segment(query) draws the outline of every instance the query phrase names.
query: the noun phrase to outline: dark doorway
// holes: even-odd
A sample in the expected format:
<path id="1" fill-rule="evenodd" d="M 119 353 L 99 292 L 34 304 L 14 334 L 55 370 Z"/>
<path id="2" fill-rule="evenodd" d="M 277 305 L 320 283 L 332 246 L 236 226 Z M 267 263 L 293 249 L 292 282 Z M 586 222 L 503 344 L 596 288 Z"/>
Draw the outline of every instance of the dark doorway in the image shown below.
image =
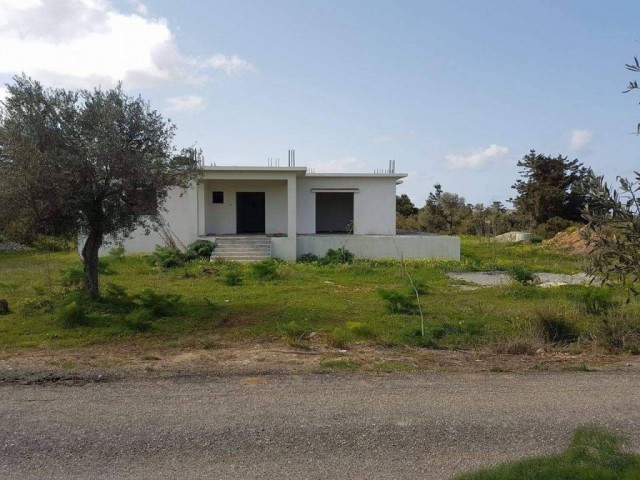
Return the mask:
<path id="1" fill-rule="evenodd" d="M 353 233 L 353 226 L 354 194 L 349 192 L 328 192 L 324 193 L 316 192 L 316 233 Z"/>
<path id="2" fill-rule="evenodd" d="M 253 233 L 265 233 L 265 192 L 236 192 L 237 218 L 237 226 L 236 230 L 238 234 Z"/>

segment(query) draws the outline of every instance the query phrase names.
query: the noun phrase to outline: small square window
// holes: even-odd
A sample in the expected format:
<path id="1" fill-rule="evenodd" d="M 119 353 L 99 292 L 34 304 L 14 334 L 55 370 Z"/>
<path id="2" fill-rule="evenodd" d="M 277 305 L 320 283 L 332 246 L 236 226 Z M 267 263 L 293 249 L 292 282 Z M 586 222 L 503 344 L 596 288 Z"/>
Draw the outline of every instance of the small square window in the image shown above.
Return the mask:
<path id="1" fill-rule="evenodd" d="M 212 194 L 212 202 L 215 204 L 220 204 L 224 203 L 224 196 L 222 191 L 213 191 Z"/>

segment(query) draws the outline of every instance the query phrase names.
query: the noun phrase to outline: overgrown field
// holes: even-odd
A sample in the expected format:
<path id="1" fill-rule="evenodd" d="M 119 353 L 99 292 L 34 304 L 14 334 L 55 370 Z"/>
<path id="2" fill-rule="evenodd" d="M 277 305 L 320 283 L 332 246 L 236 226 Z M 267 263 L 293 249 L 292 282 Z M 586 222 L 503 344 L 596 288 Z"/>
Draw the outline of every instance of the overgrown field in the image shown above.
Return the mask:
<path id="1" fill-rule="evenodd" d="M 624 304 L 624 292 L 585 286 L 565 286 L 547 289 L 517 284 L 468 290 L 446 276 L 445 271 L 505 269 L 525 266 L 533 270 L 560 273 L 577 273 L 583 260 L 554 252 L 541 245 L 502 245 L 471 237 L 463 239 L 462 262 L 406 261 L 406 272 L 401 262 L 356 260 L 350 264 L 289 263 L 279 262 L 255 265 L 196 260 L 170 269 L 151 265 L 149 256 L 138 255 L 104 258 L 101 281 L 104 298 L 99 304 L 90 304 L 75 292 L 80 264 L 75 253 L 36 251 L 0 254 L 0 299 L 7 298 L 11 312 L 0 317 L 0 349 L 43 348 L 107 344 L 125 339 L 179 346 L 185 337 L 195 339 L 205 348 L 219 342 L 282 339 L 302 349 L 319 343 L 344 349 L 358 342 L 389 346 L 409 345 L 436 348 L 462 348 L 487 347 L 507 353 L 531 353 L 548 344 L 578 352 L 586 346 L 638 353 L 638 303 Z M 425 336 L 421 335 L 421 320 L 408 280 L 407 271 L 418 288 L 425 321 Z"/>

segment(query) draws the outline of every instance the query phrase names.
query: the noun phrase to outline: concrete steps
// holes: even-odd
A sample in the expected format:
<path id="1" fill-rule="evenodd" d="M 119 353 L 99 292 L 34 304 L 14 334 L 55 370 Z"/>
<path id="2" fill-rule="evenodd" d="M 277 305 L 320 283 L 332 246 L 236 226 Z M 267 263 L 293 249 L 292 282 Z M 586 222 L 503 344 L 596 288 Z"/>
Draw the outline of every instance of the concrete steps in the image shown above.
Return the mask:
<path id="1" fill-rule="evenodd" d="M 216 237 L 216 247 L 211 257 L 211 261 L 217 259 L 232 261 L 260 261 L 271 257 L 271 242 L 269 237 L 263 236 L 231 236 L 227 237 Z"/>

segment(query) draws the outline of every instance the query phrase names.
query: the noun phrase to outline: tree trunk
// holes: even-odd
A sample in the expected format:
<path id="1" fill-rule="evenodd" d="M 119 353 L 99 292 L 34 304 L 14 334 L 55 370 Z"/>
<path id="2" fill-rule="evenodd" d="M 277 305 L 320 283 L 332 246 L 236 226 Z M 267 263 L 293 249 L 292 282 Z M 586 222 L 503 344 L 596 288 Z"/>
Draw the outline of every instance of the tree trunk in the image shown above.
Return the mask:
<path id="1" fill-rule="evenodd" d="M 99 266 L 98 253 L 103 241 L 103 237 L 102 233 L 96 230 L 91 230 L 86 240 L 82 250 L 82 255 L 84 266 L 84 290 L 92 299 L 96 300 L 100 298 L 99 281 Z"/>

